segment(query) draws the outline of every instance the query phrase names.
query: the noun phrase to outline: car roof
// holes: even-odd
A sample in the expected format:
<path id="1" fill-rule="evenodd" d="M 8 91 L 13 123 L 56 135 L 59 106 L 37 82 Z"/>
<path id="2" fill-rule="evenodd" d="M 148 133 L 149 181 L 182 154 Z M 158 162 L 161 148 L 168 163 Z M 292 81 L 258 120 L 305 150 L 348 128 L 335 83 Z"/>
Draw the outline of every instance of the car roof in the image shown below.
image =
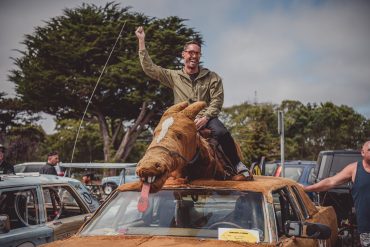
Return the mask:
<path id="1" fill-rule="evenodd" d="M 178 185 L 165 185 L 162 189 L 184 188 L 187 189 L 191 188 L 216 189 L 229 189 L 236 190 L 249 191 L 260 192 L 266 195 L 270 192 L 274 191 L 287 185 L 297 185 L 299 184 L 290 179 L 280 177 L 264 176 L 260 176 L 254 175 L 254 181 L 235 181 L 227 180 L 225 181 L 209 179 L 201 179 L 192 181 L 186 184 Z M 139 190 L 141 189 L 141 182 L 136 182 L 132 183 L 129 183 L 119 186 L 118 190 L 122 191 Z"/>
<path id="2" fill-rule="evenodd" d="M 361 151 L 357 150 L 349 149 L 344 149 L 342 150 L 329 150 L 321 151 L 320 154 L 329 154 L 327 155 L 336 154 L 361 154 Z"/>
<path id="3" fill-rule="evenodd" d="M 45 161 L 43 162 L 27 162 L 21 163 L 14 165 L 14 167 L 25 166 L 40 166 L 40 167 L 47 164 L 47 162 Z M 61 163 L 57 163 L 59 164 L 56 164 L 56 166 L 60 166 Z"/>
<path id="4" fill-rule="evenodd" d="M 284 162 L 284 165 L 316 165 L 316 161 L 306 160 L 289 160 Z M 281 164 L 280 160 L 276 160 L 278 161 L 267 162 L 266 164 Z"/>
<path id="5" fill-rule="evenodd" d="M 45 162 L 26 162 L 22 163 L 14 165 L 15 166 L 25 166 L 40 165 L 38 166 L 44 165 L 47 163 Z"/>
<path id="6" fill-rule="evenodd" d="M 61 167 L 68 168 L 121 168 L 136 167 L 136 164 L 138 163 L 61 163 L 59 164 Z"/>
<path id="7" fill-rule="evenodd" d="M 31 186 L 37 185 L 52 184 L 68 183 L 72 182 L 76 182 L 80 183 L 79 181 L 71 178 L 57 176 L 55 175 L 41 175 L 37 173 L 23 173 L 25 174 L 9 175 L 2 175 L 1 178 L 0 184 L 0 188 L 10 187 Z"/>

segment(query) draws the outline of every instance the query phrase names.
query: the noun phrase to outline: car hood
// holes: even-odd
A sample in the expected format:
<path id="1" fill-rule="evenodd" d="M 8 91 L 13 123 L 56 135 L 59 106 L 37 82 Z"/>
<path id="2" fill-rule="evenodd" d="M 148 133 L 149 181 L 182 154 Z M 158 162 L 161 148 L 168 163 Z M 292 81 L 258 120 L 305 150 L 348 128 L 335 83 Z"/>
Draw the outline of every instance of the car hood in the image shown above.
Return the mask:
<path id="1" fill-rule="evenodd" d="M 91 236 L 83 237 L 79 236 L 75 236 L 65 240 L 58 241 L 42 246 L 53 247 L 99 247 L 103 246 L 116 247 L 123 247 L 121 246 L 130 247 L 138 246 L 143 247 L 163 247 L 161 246 L 192 247 L 196 246 L 203 247 L 213 247 L 215 246 L 220 247 L 261 246 L 277 246 L 274 244 L 263 244 L 243 243 L 239 242 L 225 241 L 202 239 L 171 237 L 147 236 Z"/>

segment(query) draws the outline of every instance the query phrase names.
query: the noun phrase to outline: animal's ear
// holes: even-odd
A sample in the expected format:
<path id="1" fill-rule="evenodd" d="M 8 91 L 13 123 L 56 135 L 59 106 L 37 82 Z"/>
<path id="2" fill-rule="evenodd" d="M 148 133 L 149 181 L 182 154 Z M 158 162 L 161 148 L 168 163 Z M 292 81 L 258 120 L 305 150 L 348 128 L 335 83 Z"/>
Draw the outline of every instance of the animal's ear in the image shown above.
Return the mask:
<path id="1" fill-rule="evenodd" d="M 182 102 L 174 105 L 168 108 L 165 112 L 162 117 L 164 117 L 172 114 L 175 113 L 179 112 L 184 109 L 188 106 L 188 102 L 184 101 L 186 102 Z"/>
<path id="2" fill-rule="evenodd" d="M 191 119 L 194 120 L 197 115 L 202 109 L 206 107 L 206 103 L 203 101 L 199 101 L 190 105 L 183 110 L 182 109 L 182 113 Z"/>

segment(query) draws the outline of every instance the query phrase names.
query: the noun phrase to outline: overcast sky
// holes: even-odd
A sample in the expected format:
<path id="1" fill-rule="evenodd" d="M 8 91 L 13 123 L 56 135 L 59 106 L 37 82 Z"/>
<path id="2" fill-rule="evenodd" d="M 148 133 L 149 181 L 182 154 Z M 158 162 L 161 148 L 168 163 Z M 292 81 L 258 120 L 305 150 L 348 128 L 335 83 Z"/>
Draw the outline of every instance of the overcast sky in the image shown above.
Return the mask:
<path id="1" fill-rule="evenodd" d="M 205 43 L 202 60 L 205 66 L 219 74 L 223 79 L 225 94 L 225 106 L 229 106 L 247 101 L 269 102 L 278 104 L 285 99 L 298 100 L 305 104 L 330 101 L 338 105 L 344 104 L 352 107 L 358 112 L 370 119 L 370 1 L 344 0 L 322 1 L 234 0 L 120 0 L 121 6 L 132 6 L 131 11 L 144 13 L 149 16 L 161 18 L 174 15 L 188 20 L 185 24 L 194 28 L 203 35 Z M 14 66 L 10 57 L 18 57 L 19 53 L 13 49 L 24 49 L 20 42 L 24 39 L 24 35 L 33 33 L 35 27 L 42 25 L 51 18 L 63 14 L 63 9 L 79 7 L 83 2 L 104 5 L 107 1 L 89 0 L 0 0 L 0 91 L 5 91 L 10 95 L 15 95 L 14 85 L 7 80 L 8 71 Z M 44 125 L 48 133 L 53 129 L 50 121 L 44 121 Z"/>

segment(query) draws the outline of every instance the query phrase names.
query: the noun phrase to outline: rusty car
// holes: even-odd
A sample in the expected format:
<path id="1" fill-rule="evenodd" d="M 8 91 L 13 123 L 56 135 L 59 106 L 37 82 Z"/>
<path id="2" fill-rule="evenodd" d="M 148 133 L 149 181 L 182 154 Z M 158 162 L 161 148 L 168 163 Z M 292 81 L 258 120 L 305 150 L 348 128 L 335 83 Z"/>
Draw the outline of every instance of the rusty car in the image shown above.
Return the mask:
<path id="1" fill-rule="evenodd" d="M 47 247 L 67 246 L 71 247 L 84 246 L 92 247 L 97 246 L 192 246 L 196 245 L 209 246 L 261 246 L 335 246 L 337 235 L 336 215 L 332 207 L 316 207 L 299 184 L 292 180 L 278 177 L 255 176 L 254 181 L 220 181 L 212 179 L 203 179 L 191 181 L 185 184 L 177 185 L 164 185 L 162 189 L 154 193 L 150 193 L 147 199 L 147 203 L 143 211 L 139 206 L 142 199 L 142 183 L 138 182 L 121 185 L 107 199 L 87 222 L 82 227 L 76 235 L 66 240 L 49 243 Z"/>

